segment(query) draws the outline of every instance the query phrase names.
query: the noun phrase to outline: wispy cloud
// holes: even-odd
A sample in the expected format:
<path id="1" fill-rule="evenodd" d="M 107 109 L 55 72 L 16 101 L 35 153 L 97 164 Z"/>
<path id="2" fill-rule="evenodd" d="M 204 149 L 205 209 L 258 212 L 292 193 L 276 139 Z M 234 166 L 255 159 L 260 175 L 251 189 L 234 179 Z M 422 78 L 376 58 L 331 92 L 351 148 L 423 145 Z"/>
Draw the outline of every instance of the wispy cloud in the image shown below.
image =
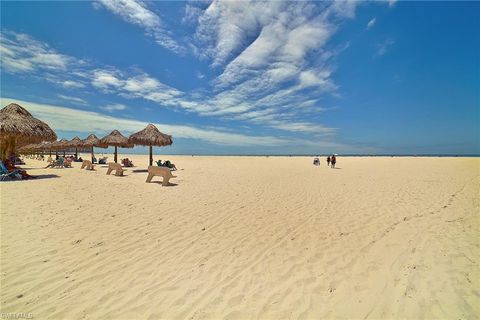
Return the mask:
<path id="1" fill-rule="evenodd" d="M 395 6 L 395 5 L 397 1 L 398 0 L 387 0 L 389 7 L 391 7 Z"/>
<path id="2" fill-rule="evenodd" d="M 212 83 L 218 93 L 210 99 L 215 109 L 206 112 L 210 115 L 221 115 L 258 123 L 282 130 L 311 132 L 315 124 L 297 119 L 305 109 L 297 106 L 307 106 L 307 100 L 312 111 L 316 109 L 315 100 L 325 93 L 333 93 L 337 88 L 331 77 L 333 68 L 332 60 L 340 51 L 327 45 L 328 41 L 335 32 L 342 20 L 353 17 L 357 3 L 348 1 L 317 4 L 306 2 L 265 2 L 251 1 L 231 2 L 213 1 L 207 9 L 199 16 L 196 37 L 199 46 L 204 46 L 200 57 L 212 59 L 212 67 L 224 70 Z M 244 115 L 261 113 L 265 108 L 269 110 L 262 118 L 244 116 Z"/>
<path id="3" fill-rule="evenodd" d="M 370 20 L 367 24 L 367 29 L 371 29 L 375 24 L 376 22 L 376 18 L 374 18 Z"/>
<path id="4" fill-rule="evenodd" d="M 179 44 L 172 36 L 170 31 L 163 26 L 161 18 L 153 11 L 148 8 L 145 2 L 138 0 L 99 0 L 93 5 L 97 8 L 100 8 L 100 5 L 120 17 L 127 22 L 138 26 L 144 29 L 149 36 L 153 37 L 158 44 L 174 52 L 180 53 L 185 51 L 184 47 Z"/>
<path id="5" fill-rule="evenodd" d="M 69 64 L 74 63 L 74 59 L 66 55 L 61 54 L 57 52 L 44 43 L 35 40 L 27 34 L 2 31 L 0 39 L 1 64 L 4 69 L 12 73 L 27 73 L 39 70 L 48 71 L 66 70 Z"/>
<path id="6" fill-rule="evenodd" d="M 377 50 L 375 55 L 378 56 L 382 56 L 386 54 L 388 52 L 395 42 L 394 40 L 390 39 L 386 39 L 386 40 L 377 45 Z"/>
<path id="7" fill-rule="evenodd" d="M 82 82 L 67 80 L 61 82 L 61 85 L 66 88 L 84 88 L 85 86 Z"/>
<path id="8" fill-rule="evenodd" d="M 185 92 L 163 82 L 138 68 L 120 69 L 110 66 L 84 63 L 79 66 L 71 56 L 72 62 L 67 65 L 72 72 L 57 72 L 47 79 L 60 86 L 74 88 L 77 83 L 86 90 L 96 90 L 103 93 L 117 95 L 122 98 L 147 100 L 164 107 L 195 113 L 203 116 L 243 122 L 284 131 L 320 134 L 334 134 L 337 130 L 321 124 L 319 115 L 326 110 L 318 104 L 324 95 L 331 94 L 335 95 L 338 88 L 332 77 L 335 70 L 335 58 L 347 45 L 335 47 L 327 43 L 343 20 L 354 17 L 357 3 L 348 1 L 319 3 L 299 2 L 256 2 L 224 2 L 214 1 L 205 8 L 196 7 L 190 14 L 189 21 L 196 24 L 195 45 L 202 49 L 203 57 L 210 60 L 218 75 L 204 88 L 194 91 Z M 143 2 L 130 0 L 114 1 L 103 0 L 95 4 L 113 12 L 126 21 L 144 28 L 150 36 L 164 29 L 160 17 Z M 196 76 L 201 79 L 203 73 Z"/>
<path id="9" fill-rule="evenodd" d="M 75 103 L 75 104 L 86 105 L 88 104 L 87 101 L 81 98 L 70 96 L 59 94 L 57 96 L 62 99 L 65 100 Z"/>
<path id="10" fill-rule="evenodd" d="M 127 109 L 127 106 L 126 106 L 122 104 L 110 104 L 99 108 L 108 112 L 121 111 Z"/>

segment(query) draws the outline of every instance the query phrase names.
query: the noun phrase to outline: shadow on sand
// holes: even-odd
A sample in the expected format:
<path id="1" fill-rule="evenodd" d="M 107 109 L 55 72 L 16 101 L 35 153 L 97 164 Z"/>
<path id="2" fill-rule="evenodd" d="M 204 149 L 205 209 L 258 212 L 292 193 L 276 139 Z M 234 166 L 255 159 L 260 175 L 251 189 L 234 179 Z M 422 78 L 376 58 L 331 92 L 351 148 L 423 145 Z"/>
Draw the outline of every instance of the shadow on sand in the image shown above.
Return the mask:
<path id="1" fill-rule="evenodd" d="M 170 183 L 166 186 L 163 187 L 173 187 L 178 186 L 178 184 L 169 182 Z M 153 183 L 157 184 L 162 185 L 162 181 L 152 181 L 149 183 Z"/>
<path id="2" fill-rule="evenodd" d="M 47 174 L 43 175 L 31 175 L 35 178 L 31 180 L 37 180 L 53 178 L 59 178 L 59 176 L 55 174 Z"/>
<path id="3" fill-rule="evenodd" d="M 136 169 L 131 171 L 134 173 L 148 173 L 148 169 Z"/>

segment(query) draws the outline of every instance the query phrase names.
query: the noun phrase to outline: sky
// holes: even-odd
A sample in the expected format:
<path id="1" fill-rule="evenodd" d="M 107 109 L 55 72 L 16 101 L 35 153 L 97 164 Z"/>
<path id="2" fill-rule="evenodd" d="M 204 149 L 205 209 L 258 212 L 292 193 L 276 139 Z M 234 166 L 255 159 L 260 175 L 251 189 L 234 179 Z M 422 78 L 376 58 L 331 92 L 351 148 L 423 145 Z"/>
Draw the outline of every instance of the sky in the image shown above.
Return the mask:
<path id="1" fill-rule="evenodd" d="M 377 1 L 295 2 L 273 1 L 182 1 L 99 0 L 101 1 L 1 2 L 1 75 L 0 102 L 2 106 L 16 102 L 50 125 L 60 138 L 84 137 L 93 132 L 100 138 L 116 128 L 127 136 L 153 123 L 163 132 L 173 136 L 174 144 L 158 151 L 174 154 L 480 154 L 480 35 L 480 2 Z M 143 152 L 145 148 L 136 148 L 133 152 Z"/>

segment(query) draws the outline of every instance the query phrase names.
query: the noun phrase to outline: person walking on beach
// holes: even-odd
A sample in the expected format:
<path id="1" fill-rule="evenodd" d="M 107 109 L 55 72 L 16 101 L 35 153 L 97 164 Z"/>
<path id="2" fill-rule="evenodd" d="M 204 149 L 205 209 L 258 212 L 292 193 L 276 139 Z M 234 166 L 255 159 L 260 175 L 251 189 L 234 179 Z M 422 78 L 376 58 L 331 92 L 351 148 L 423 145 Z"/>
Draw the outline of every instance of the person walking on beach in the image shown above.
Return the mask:
<path id="1" fill-rule="evenodd" d="M 329 155 L 326 160 L 327 162 L 327 166 L 330 166 L 330 163 L 331 159 Z"/>
<path id="2" fill-rule="evenodd" d="M 331 160 L 331 168 L 335 168 L 336 162 L 336 156 L 334 155 L 332 155 Z"/>

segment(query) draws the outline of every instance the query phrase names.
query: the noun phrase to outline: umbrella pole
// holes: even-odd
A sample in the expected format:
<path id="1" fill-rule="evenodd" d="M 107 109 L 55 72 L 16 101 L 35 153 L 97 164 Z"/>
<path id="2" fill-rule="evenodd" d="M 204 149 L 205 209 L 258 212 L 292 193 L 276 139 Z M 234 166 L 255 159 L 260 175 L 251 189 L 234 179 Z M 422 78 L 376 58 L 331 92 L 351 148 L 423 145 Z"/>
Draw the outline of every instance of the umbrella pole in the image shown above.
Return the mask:
<path id="1" fill-rule="evenodd" d="M 66 151 L 64 149 L 63 154 L 64 159 L 66 156 Z"/>
<path id="2" fill-rule="evenodd" d="M 78 159 L 78 149 L 76 146 L 75 151 L 75 159 Z"/>
<path id="3" fill-rule="evenodd" d="M 114 151 L 115 149 L 114 154 L 114 162 L 117 163 L 117 146 L 113 147 L 115 148 Z"/>
<path id="4" fill-rule="evenodd" d="M 94 147 L 92 144 L 91 149 L 91 162 L 94 163 Z"/>
<path id="5" fill-rule="evenodd" d="M 153 158 L 152 145 L 150 145 L 149 148 L 149 166 L 152 166 L 153 162 Z"/>

